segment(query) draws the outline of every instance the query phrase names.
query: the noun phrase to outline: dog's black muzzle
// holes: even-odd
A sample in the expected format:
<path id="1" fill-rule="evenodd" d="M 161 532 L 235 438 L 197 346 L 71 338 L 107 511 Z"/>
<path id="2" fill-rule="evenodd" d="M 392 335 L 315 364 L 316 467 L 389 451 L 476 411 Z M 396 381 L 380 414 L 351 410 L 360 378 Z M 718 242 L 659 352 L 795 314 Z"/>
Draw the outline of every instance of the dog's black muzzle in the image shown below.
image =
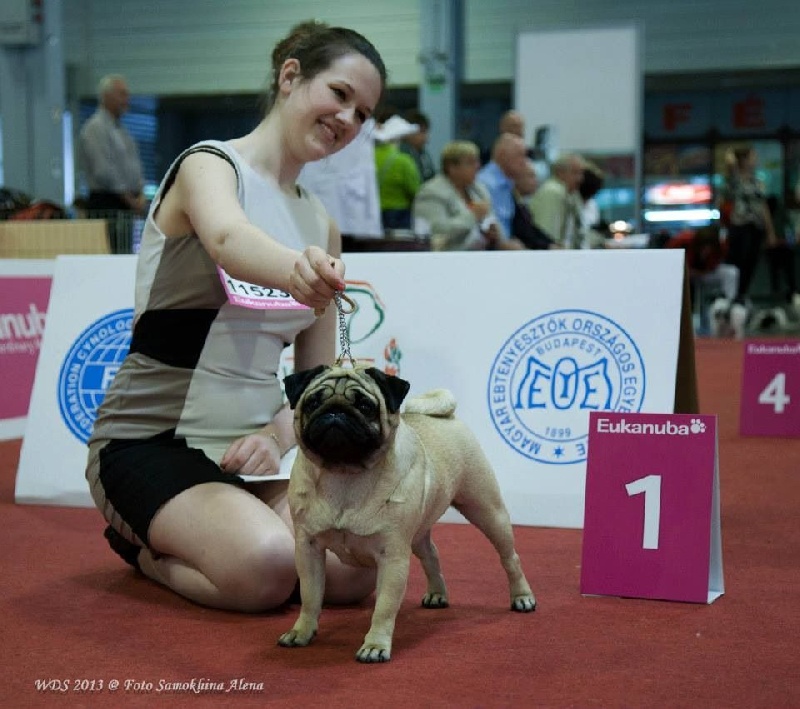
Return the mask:
<path id="1" fill-rule="evenodd" d="M 339 464 L 357 464 L 367 459 L 381 444 L 380 430 L 370 426 L 368 421 L 362 419 L 352 412 L 337 406 L 315 413 L 306 424 L 302 434 L 304 444 L 325 462 Z"/>

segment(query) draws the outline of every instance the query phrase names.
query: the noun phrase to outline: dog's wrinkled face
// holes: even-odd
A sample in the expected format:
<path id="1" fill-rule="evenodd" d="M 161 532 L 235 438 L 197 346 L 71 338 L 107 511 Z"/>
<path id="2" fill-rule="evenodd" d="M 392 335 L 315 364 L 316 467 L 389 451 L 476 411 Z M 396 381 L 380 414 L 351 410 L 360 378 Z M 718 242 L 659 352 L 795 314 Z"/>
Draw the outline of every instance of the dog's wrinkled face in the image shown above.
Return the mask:
<path id="1" fill-rule="evenodd" d="M 284 381 L 287 398 L 295 411 L 294 424 L 298 443 L 310 459 L 318 464 L 353 465 L 367 465 L 386 448 L 397 426 L 399 407 L 409 388 L 409 383 L 397 377 L 389 376 L 377 369 L 359 367 L 352 369 L 336 366 L 332 367 L 319 367 L 287 376 Z"/>

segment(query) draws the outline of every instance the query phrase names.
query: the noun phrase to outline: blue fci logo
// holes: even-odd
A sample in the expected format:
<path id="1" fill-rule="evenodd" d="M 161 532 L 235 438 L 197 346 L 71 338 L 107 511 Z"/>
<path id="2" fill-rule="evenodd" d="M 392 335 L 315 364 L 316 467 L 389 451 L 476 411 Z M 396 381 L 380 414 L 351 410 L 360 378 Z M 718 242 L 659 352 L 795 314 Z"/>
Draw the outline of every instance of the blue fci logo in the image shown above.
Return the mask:
<path id="1" fill-rule="evenodd" d="M 92 432 L 97 410 L 105 396 L 105 392 L 130 348 L 133 309 L 123 309 L 109 314 L 98 320 L 85 329 L 72 345 L 61 366 L 58 385 L 58 397 L 60 413 L 69 430 L 83 443 L 87 442 Z"/>
<path id="2" fill-rule="evenodd" d="M 589 411 L 639 412 L 642 406 L 646 382 L 645 366 L 637 346 L 625 330 L 605 316 L 585 310 L 559 310 L 542 315 L 520 327 L 503 345 L 494 361 L 489 375 L 487 396 L 490 414 L 496 429 L 506 443 L 519 454 L 538 462 L 552 464 L 572 464 L 586 461 Z"/>

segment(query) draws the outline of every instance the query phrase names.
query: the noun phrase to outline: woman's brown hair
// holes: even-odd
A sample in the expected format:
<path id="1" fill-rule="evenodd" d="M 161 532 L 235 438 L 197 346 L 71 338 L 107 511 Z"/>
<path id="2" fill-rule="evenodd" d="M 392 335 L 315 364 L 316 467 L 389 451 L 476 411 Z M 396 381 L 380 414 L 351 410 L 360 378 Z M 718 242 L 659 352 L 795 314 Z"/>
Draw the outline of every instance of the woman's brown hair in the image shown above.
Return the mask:
<path id="1" fill-rule="evenodd" d="M 340 27 L 332 27 L 325 23 L 311 20 L 295 25 L 288 35 L 275 46 L 271 54 L 272 74 L 265 102 L 266 112 L 272 108 L 278 95 L 278 81 L 281 69 L 286 60 L 295 59 L 299 62 L 301 75 L 305 81 L 311 80 L 318 74 L 328 69 L 335 61 L 344 56 L 355 53 L 362 55 L 373 65 L 380 75 L 382 88 L 386 86 L 387 74 L 385 65 L 378 51 L 365 37 L 351 29 Z"/>

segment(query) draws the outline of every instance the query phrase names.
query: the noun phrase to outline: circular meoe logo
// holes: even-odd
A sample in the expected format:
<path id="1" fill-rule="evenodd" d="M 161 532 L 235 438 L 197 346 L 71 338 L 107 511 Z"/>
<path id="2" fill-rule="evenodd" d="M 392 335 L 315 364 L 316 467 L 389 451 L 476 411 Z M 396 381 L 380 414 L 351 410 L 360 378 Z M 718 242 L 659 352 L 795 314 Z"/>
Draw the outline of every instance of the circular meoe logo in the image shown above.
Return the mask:
<path id="1" fill-rule="evenodd" d="M 586 460 L 589 417 L 591 411 L 637 412 L 641 410 L 646 384 L 646 372 L 639 349 L 628 333 L 608 317 L 590 311 L 565 309 L 544 314 L 528 322 L 511 335 L 495 357 L 488 380 L 487 400 L 493 424 L 504 441 L 519 454 L 538 462 L 550 464 L 575 464 Z"/>
<path id="2" fill-rule="evenodd" d="M 83 443 L 87 442 L 92 432 L 97 410 L 104 398 L 106 391 L 130 348 L 133 309 L 124 309 L 109 314 L 98 320 L 85 329 L 72 345 L 61 366 L 58 385 L 58 396 L 60 413 L 69 430 Z"/>

